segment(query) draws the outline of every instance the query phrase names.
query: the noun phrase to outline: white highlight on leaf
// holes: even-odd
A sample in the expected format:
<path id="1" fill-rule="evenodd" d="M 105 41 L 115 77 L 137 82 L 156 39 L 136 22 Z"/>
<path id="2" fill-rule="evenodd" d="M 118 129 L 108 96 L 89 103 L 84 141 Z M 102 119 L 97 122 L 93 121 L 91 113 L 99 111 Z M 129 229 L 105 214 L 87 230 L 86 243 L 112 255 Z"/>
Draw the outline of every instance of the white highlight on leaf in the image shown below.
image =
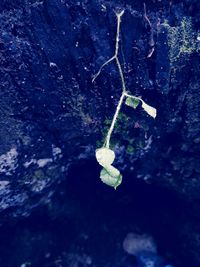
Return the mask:
<path id="1" fill-rule="evenodd" d="M 108 148 L 101 148 L 96 150 L 96 158 L 99 164 L 104 167 L 107 166 L 111 165 L 113 162 L 115 158 L 115 152 Z"/>
<path id="2" fill-rule="evenodd" d="M 147 104 L 142 100 L 141 99 L 142 103 L 142 108 L 151 116 L 155 119 L 155 118 L 157 114 L 157 110 L 153 107 Z"/>

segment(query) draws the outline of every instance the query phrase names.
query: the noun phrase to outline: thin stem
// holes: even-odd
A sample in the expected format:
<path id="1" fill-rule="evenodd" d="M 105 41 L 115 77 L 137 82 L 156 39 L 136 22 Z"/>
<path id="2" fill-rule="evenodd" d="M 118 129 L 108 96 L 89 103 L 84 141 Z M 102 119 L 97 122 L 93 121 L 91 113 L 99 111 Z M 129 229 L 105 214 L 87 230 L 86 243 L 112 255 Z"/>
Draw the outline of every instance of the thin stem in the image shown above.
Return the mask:
<path id="1" fill-rule="evenodd" d="M 100 74 L 103 68 L 108 64 L 115 59 L 119 72 L 121 80 L 122 88 L 122 93 L 119 101 L 110 127 L 108 131 L 104 145 L 105 147 L 109 148 L 110 143 L 110 139 L 118 116 L 124 99 L 127 94 L 126 92 L 126 88 L 125 81 L 122 69 L 118 56 L 119 48 L 120 32 L 121 18 L 124 13 L 124 10 L 119 13 L 115 13 L 117 17 L 117 30 L 116 34 L 115 53 L 113 57 L 112 57 L 108 60 L 101 66 L 99 70 L 94 76 L 92 80 L 93 83 L 95 80 Z"/>
<path id="2" fill-rule="evenodd" d="M 117 19 L 117 30 L 116 39 L 115 56 L 116 62 L 119 72 L 121 80 L 122 86 L 122 91 L 125 92 L 126 92 L 126 88 L 124 76 L 122 70 L 122 68 L 120 62 L 118 58 L 119 44 L 120 27 L 121 23 L 121 18 L 124 13 L 124 9 L 122 12 L 118 13 L 116 13 Z"/>
<path id="3" fill-rule="evenodd" d="M 121 108 L 125 95 L 125 93 L 123 92 L 118 103 L 115 113 L 113 117 L 113 119 L 110 127 L 106 137 L 106 142 L 105 144 L 106 148 L 109 148 L 110 141 L 111 135 L 114 129 L 115 124 Z"/>
<path id="4" fill-rule="evenodd" d="M 115 57 L 119 56 L 118 55 L 119 45 L 119 37 L 120 31 L 121 17 L 124 13 L 124 9 L 123 11 L 119 13 L 115 13 L 117 17 L 117 27 L 116 40 L 115 53 Z"/>
<path id="5" fill-rule="evenodd" d="M 123 92 L 126 92 L 126 88 L 124 76 L 123 74 L 121 65 L 119 61 L 118 57 L 116 57 L 116 62 L 118 67 L 121 80 L 122 84 L 122 88 Z"/>
<path id="6" fill-rule="evenodd" d="M 130 98 L 139 100 L 139 101 L 143 102 L 143 100 L 139 97 L 133 96 L 125 92 L 125 96 Z"/>
<path id="7" fill-rule="evenodd" d="M 149 24 L 150 28 L 152 28 L 152 25 L 147 15 L 146 6 L 145 2 L 143 5 L 144 5 L 144 17 L 148 24 Z"/>
<path id="8" fill-rule="evenodd" d="M 119 46 L 119 40 L 120 30 L 121 18 L 124 13 L 124 9 L 123 11 L 119 13 L 115 13 L 117 17 L 117 28 L 116 37 L 115 48 L 115 52 L 114 56 L 109 59 L 104 63 L 103 64 L 100 68 L 99 70 L 94 76 L 92 80 L 93 83 L 100 74 L 103 68 L 108 64 L 115 59 L 116 59 L 116 63 L 118 61 L 117 65 L 119 65 L 118 68 L 120 72 L 120 75 L 123 80 L 122 83 L 124 88 L 125 84 L 122 71 L 121 69 L 120 71 L 121 67 L 121 66 L 119 62 L 118 56 Z M 120 65 L 120 68 L 119 67 Z"/>
<path id="9" fill-rule="evenodd" d="M 110 63 L 110 62 L 116 58 L 116 56 L 114 56 L 108 60 L 101 66 L 99 70 L 94 76 L 92 80 L 93 83 L 95 80 L 100 74 L 104 66 L 105 66 Z"/>

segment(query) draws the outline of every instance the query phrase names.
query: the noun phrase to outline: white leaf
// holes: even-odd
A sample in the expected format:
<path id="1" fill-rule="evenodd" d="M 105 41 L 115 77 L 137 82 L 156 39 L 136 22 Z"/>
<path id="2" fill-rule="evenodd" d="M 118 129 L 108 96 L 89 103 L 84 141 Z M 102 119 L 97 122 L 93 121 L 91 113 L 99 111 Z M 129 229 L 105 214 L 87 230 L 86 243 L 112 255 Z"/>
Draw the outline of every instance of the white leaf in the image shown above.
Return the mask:
<path id="1" fill-rule="evenodd" d="M 142 107 L 148 114 L 154 118 L 155 118 L 157 114 L 157 110 L 153 107 L 147 104 L 142 100 Z"/>
<path id="2" fill-rule="evenodd" d="M 104 167 L 107 166 L 111 165 L 113 162 L 115 158 L 115 152 L 108 148 L 101 148 L 96 150 L 96 158 L 99 164 Z"/>

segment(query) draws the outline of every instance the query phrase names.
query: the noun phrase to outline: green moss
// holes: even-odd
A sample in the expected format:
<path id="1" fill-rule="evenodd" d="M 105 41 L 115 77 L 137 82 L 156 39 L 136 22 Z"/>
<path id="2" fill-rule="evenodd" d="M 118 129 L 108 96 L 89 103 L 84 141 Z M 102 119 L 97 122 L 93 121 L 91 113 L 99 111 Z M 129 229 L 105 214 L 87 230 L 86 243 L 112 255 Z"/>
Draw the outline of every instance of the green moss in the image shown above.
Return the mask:
<path id="1" fill-rule="evenodd" d="M 126 153 L 129 154 L 133 154 L 135 150 L 135 148 L 131 145 L 130 144 L 127 146 Z"/>
<path id="2" fill-rule="evenodd" d="M 166 20 L 162 25 L 167 29 L 168 33 L 168 37 L 169 55 L 171 64 L 173 64 L 179 61 L 179 60 L 183 55 L 186 59 L 191 54 L 198 50 L 198 46 L 197 35 L 193 28 L 192 21 L 193 20 L 189 17 L 183 17 L 183 18 L 180 23 L 179 26 L 173 27 L 170 26 Z"/>
<path id="3" fill-rule="evenodd" d="M 120 121 L 122 122 L 126 122 L 130 119 L 129 118 L 125 113 L 121 112 L 120 112 L 118 116 L 118 121 L 116 122 Z"/>
<path id="4" fill-rule="evenodd" d="M 110 144 L 110 148 L 114 150 L 117 146 L 125 145 L 127 154 L 130 155 L 134 153 L 138 150 L 144 149 L 146 137 L 149 129 L 149 126 L 143 122 L 140 128 L 136 129 L 134 126 L 137 121 L 135 121 L 132 117 L 128 116 L 123 112 L 121 111 L 116 122 L 115 127 L 113 132 L 112 141 Z M 110 119 L 106 119 L 103 126 L 101 131 L 102 137 L 101 141 L 96 141 L 96 146 L 97 148 L 101 148 L 105 141 L 108 129 L 110 125 Z"/>

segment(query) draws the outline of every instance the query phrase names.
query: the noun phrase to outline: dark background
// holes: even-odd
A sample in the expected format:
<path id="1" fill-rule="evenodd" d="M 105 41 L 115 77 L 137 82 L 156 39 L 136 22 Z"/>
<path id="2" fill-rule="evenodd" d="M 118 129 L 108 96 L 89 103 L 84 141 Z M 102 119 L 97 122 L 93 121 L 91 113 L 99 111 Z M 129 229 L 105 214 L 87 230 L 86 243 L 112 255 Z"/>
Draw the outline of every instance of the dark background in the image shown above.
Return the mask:
<path id="1" fill-rule="evenodd" d="M 71 0 L 1 0 L 0 5 L 0 151 L 0 267 L 31 266 L 41 267 L 54 266 L 85 267 L 89 266 L 104 267 L 148 267 L 139 261 L 139 256 L 128 255 L 123 249 L 123 240 L 130 231 L 141 235 L 146 234 L 152 237 L 157 247 L 157 255 L 150 255 L 154 262 L 153 267 L 164 267 L 171 263 L 175 267 L 200 267 L 200 162 L 199 152 L 200 148 L 199 75 L 199 49 L 200 4 L 198 0 L 172 1 L 146 0 L 147 15 L 151 23 L 151 28 L 144 17 L 144 7 L 142 1 Z M 115 47 L 116 25 L 115 10 L 126 10 L 122 18 L 119 55 L 128 89 L 131 93 L 140 96 L 149 104 L 157 108 L 158 116 L 154 121 L 139 108 L 135 111 L 127 107 L 123 107 L 111 141 L 112 148 L 117 152 L 115 164 L 123 174 L 123 184 L 115 191 L 100 182 L 99 175 L 100 168 L 95 160 L 95 149 L 101 146 L 121 93 L 121 85 L 118 72 L 114 62 L 106 67 L 96 81 L 92 84 L 92 77 L 103 63 L 113 55 Z M 153 47 L 155 51 L 149 59 L 148 55 Z M 158 263 L 158 257 L 163 258 L 162 263 Z"/>

